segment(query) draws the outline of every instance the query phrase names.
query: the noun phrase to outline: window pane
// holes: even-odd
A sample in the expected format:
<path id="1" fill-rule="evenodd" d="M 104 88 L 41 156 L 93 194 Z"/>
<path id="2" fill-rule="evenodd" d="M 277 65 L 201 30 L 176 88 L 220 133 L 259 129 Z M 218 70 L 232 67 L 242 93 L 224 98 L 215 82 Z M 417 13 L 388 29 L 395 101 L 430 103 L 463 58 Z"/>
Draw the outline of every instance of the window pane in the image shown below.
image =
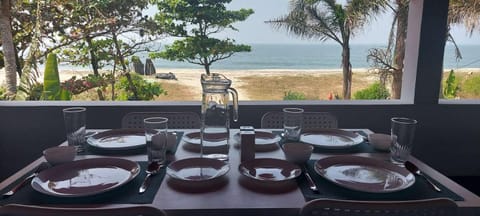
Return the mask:
<path id="1" fill-rule="evenodd" d="M 307 12 L 292 7 L 291 0 L 233 1 L 227 5 L 227 10 L 239 12 L 243 9 L 253 9 L 253 14 L 244 11 L 245 20 L 240 18 L 230 27 L 223 22 L 213 23 L 206 32 L 202 32 L 197 22 L 190 22 L 177 17 L 157 18 L 156 22 L 164 32 L 160 34 L 149 35 L 152 31 L 137 26 L 148 18 L 168 14 L 167 5 L 147 5 L 148 1 L 141 0 L 123 6 L 106 1 L 93 11 L 75 11 L 75 7 L 59 7 L 51 12 L 60 14 L 42 14 L 34 25 L 30 22 L 15 20 L 13 36 L 26 44 L 17 52 L 23 60 L 21 68 L 28 71 L 25 66 L 33 41 L 39 40 L 38 53 L 55 50 L 59 81 L 56 77 L 54 64 L 46 61 L 48 55 L 42 56 L 37 63 L 40 72 L 28 86 L 25 97 L 29 100 L 167 100 L 188 101 L 201 99 L 200 75 L 207 72 L 222 73 L 232 80 L 232 86 L 238 90 L 240 100 L 323 100 L 348 99 L 400 99 L 408 9 L 408 1 L 395 1 L 389 6 L 371 1 L 366 1 L 353 7 L 351 1 L 337 0 L 335 8 L 321 0 L 306 6 L 315 9 Z M 44 11 L 50 9 L 48 4 L 26 3 L 12 12 L 17 13 L 29 11 L 21 15 L 36 14 L 37 6 Z M 230 42 L 251 47 L 250 53 L 246 47 L 238 46 L 233 53 L 214 53 Z M 41 29 L 42 34 L 30 34 L 22 41 L 19 37 L 38 26 L 50 26 L 61 25 L 50 29 Z M 304 22 L 291 22 L 289 17 L 296 10 L 303 11 Z M 188 22 L 183 34 L 178 33 L 179 26 L 170 32 L 167 25 L 179 24 L 184 21 Z M 198 44 L 176 43 L 185 38 L 202 41 Z M 213 47 L 207 45 L 218 40 L 226 43 Z M 330 20 L 349 20 L 344 22 L 331 22 L 326 26 L 320 26 Z M 173 52 L 157 53 L 168 50 L 168 46 L 174 47 Z M 95 23 L 94 26 L 82 26 L 81 23 Z M 122 12 L 122 23 L 117 22 Z M 200 44 L 202 49 L 196 50 L 195 46 Z M 138 11 L 143 12 L 142 16 L 136 16 Z M 149 40 L 159 36 L 161 40 Z M 399 17 L 394 22 L 392 17 Z M 180 45 L 185 45 L 183 51 Z M 198 37 L 199 32 L 204 33 Z"/>
<path id="2" fill-rule="evenodd" d="M 443 69 L 442 90 L 440 94 L 440 98 L 447 99 L 480 99 L 480 54 L 478 51 L 480 48 L 480 28 L 478 27 L 480 23 L 480 8 L 477 4 L 475 7 L 475 1 L 450 1 L 449 16 L 449 34 L 445 49 Z"/>

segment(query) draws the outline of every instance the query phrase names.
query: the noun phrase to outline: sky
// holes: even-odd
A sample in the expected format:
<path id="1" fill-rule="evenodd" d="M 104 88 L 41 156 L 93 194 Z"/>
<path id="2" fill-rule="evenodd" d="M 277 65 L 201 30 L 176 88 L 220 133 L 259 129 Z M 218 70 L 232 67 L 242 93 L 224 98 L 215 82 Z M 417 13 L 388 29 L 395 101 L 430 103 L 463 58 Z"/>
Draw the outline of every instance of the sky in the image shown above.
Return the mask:
<path id="1" fill-rule="evenodd" d="M 234 26 L 240 30 L 237 32 L 227 32 L 228 36 L 241 43 L 301 43 L 320 43 L 319 41 L 300 39 L 296 36 L 287 34 L 285 30 L 276 30 L 270 25 L 263 22 L 265 21 L 280 17 L 288 13 L 289 5 L 289 0 L 233 0 L 227 7 L 231 9 L 248 8 L 253 9 L 255 13 L 250 16 L 246 21 L 235 23 Z M 352 44 L 386 44 L 392 20 L 391 14 L 386 14 L 374 20 L 369 26 L 365 26 L 362 32 L 358 32 L 351 40 Z M 456 40 L 460 44 L 480 44 L 480 35 L 478 32 L 470 38 L 462 27 L 454 26 L 452 33 Z M 334 43 L 331 40 L 324 43 Z"/>
<path id="2" fill-rule="evenodd" d="M 276 30 L 269 24 L 265 23 L 265 21 L 271 20 L 287 14 L 289 10 L 289 0 L 233 0 L 227 7 L 228 9 L 235 10 L 242 8 L 250 8 L 254 10 L 254 14 L 248 17 L 245 21 L 232 24 L 239 31 L 225 31 L 216 36 L 222 38 L 227 37 L 233 39 L 238 43 L 253 44 L 302 44 L 321 43 L 320 41 L 312 39 L 301 39 L 294 35 L 289 34 L 283 30 Z M 351 44 L 386 44 L 392 20 L 392 15 L 387 13 L 379 17 L 366 26 L 351 39 Z M 458 44 L 480 44 L 480 34 L 478 30 L 471 38 L 461 26 L 454 26 L 451 32 Z M 167 38 L 164 42 L 169 43 L 175 39 Z M 330 40 L 323 43 L 335 44 Z M 336 2 L 345 2 L 345 0 L 340 0 Z M 152 14 L 154 10 L 150 10 L 149 13 Z"/>

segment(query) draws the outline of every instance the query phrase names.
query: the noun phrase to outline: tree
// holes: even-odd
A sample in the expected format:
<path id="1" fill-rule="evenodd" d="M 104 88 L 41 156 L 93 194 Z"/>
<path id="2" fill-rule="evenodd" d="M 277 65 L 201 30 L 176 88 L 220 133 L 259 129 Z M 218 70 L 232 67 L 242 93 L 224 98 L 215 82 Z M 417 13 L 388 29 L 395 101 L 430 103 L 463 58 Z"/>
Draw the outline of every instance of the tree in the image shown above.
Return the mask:
<path id="1" fill-rule="evenodd" d="M 475 30 L 480 31 L 480 0 L 450 0 L 449 12 L 448 23 L 451 24 L 462 24 L 465 26 L 467 31 L 471 36 Z"/>
<path id="2" fill-rule="evenodd" d="M 158 8 L 158 12 L 155 16 L 155 21 L 161 26 L 160 30 L 172 36 L 184 38 L 176 41 L 171 45 L 166 47 L 164 51 L 149 54 L 151 58 L 162 58 L 174 61 L 184 61 L 203 66 L 207 75 L 210 75 L 210 67 L 214 62 L 228 58 L 238 52 L 248 52 L 251 50 L 250 46 L 235 44 L 234 40 L 229 38 L 223 39 L 214 38 L 212 34 L 219 33 L 225 29 L 238 30 L 231 25 L 235 22 L 243 21 L 253 14 L 253 10 L 249 9 L 242 9 L 235 11 L 225 9 L 225 4 L 230 3 L 232 0 L 156 0 L 154 1 Z"/>
<path id="3" fill-rule="evenodd" d="M 392 99 L 399 99 L 401 95 L 402 80 L 405 54 L 405 43 L 407 34 L 408 14 L 408 10 L 409 0 L 395 0 L 395 7 L 389 6 L 393 12 L 394 17 L 389 36 L 388 44 L 386 49 L 374 48 L 370 50 L 366 60 L 370 61 L 375 71 L 377 71 L 380 75 L 381 84 L 385 85 L 387 77 L 392 77 L 391 88 L 392 93 L 391 96 Z"/>
<path id="4" fill-rule="evenodd" d="M 0 33 L 4 59 L 5 69 L 6 90 L 5 97 L 9 99 L 13 99 L 17 91 L 16 90 L 16 85 L 17 81 L 16 72 L 17 65 L 16 64 L 14 43 L 12 34 L 10 21 L 12 4 L 13 4 L 13 0 L 0 0 Z"/>
<path id="5" fill-rule="evenodd" d="M 374 69 L 379 71 L 383 80 L 390 76 L 392 77 L 392 81 L 391 86 L 393 99 L 399 99 L 401 92 L 405 53 L 405 44 L 407 31 L 408 17 L 408 10 L 409 0 L 395 0 L 396 8 L 390 7 L 394 13 L 394 17 L 390 34 L 388 45 L 386 49 L 371 49 L 367 58 L 371 61 Z M 450 0 L 448 23 L 449 24 L 448 29 L 453 24 L 463 24 L 471 36 L 475 29 L 480 30 L 480 0 Z M 455 46 L 455 55 L 457 59 L 462 59 L 461 53 L 453 37 L 449 32 L 445 37 L 447 41 L 450 41 Z"/>
<path id="6" fill-rule="evenodd" d="M 352 67 L 350 61 L 350 38 L 376 14 L 382 11 L 388 0 L 353 0 L 347 1 L 346 5 L 337 4 L 335 0 L 290 0 L 290 12 L 285 16 L 266 22 L 271 24 L 278 29 L 284 29 L 288 32 L 306 39 L 318 39 L 321 41 L 332 40 L 342 46 L 343 99 L 351 99 L 352 71 Z"/>

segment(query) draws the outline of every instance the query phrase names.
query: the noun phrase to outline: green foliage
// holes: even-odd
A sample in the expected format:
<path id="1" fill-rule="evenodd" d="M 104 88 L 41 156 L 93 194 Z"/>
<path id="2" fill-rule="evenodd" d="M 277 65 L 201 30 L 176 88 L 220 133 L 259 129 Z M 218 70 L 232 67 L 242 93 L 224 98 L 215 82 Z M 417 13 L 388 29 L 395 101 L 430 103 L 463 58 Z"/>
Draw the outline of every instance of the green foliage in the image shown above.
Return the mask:
<path id="1" fill-rule="evenodd" d="M 290 91 L 284 92 L 284 95 L 283 100 L 306 100 L 306 98 L 305 94 L 304 94 L 300 92 L 296 92 L 292 91 L 288 90 Z"/>
<path id="2" fill-rule="evenodd" d="M 136 56 L 132 56 L 131 59 L 132 63 L 141 63 L 140 57 Z"/>
<path id="3" fill-rule="evenodd" d="M 43 90 L 42 95 L 44 100 L 70 100 L 70 95 L 68 91 L 61 89 L 58 68 L 57 58 L 56 54 L 52 53 L 48 55 L 45 67 L 44 75 Z"/>
<path id="4" fill-rule="evenodd" d="M 89 74 L 86 76 L 80 77 L 78 80 L 76 76 L 74 76 L 67 80 L 61 83 L 62 88 L 68 90 L 71 94 L 76 95 L 80 94 L 90 89 L 95 88 L 99 88 L 103 90 L 105 90 L 108 85 L 114 82 L 114 79 L 112 74 L 108 73 L 103 73 L 99 75 Z"/>
<path id="5" fill-rule="evenodd" d="M 6 90 L 4 86 L 2 86 L 4 85 L 0 86 L 0 100 L 5 100 L 5 96 L 4 95 L 6 92 Z"/>
<path id="6" fill-rule="evenodd" d="M 145 80 L 141 76 L 134 73 L 130 73 L 132 81 L 138 92 L 138 98 L 135 98 L 127 79 L 126 76 L 122 76 L 119 81 L 119 83 L 115 86 L 118 91 L 117 100 L 152 100 L 156 96 L 158 96 L 162 94 L 166 95 L 167 93 L 161 86 L 158 82 L 149 82 Z"/>
<path id="7" fill-rule="evenodd" d="M 459 90 L 459 86 L 458 81 L 455 76 L 454 71 L 455 70 L 451 70 L 444 84 L 443 93 L 444 98 L 451 99 L 455 98 L 457 95 L 457 91 Z"/>
<path id="8" fill-rule="evenodd" d="M 234 11 L 226 9 L 225 4 L 231 3 L 231 0 L 201 1 L 175 0 L 152 0 L 157 6 L 158 12 L 155 16 L 155 20 L 162 31 L 172 36 L 179 37 L 183 37 L 184 39 L 175 41 L 171 46 L 166 46 L 162 52 L 149 54 L 151 58 L 162 58 L 177 61 L 183 61 L 204 66 L 206 74 L 210 73 L 210 65 L 214 62 L 228 58 L 237 52 L 249 52 L 251 47 L 246 45 L 236 45 L 234 40 L 227 38 L 222 40 L 210 37 L 212 34 L 217 33 L 225 29 L 238 30 L 231 25 L 235 22 L 243 21 L 253 14 L 253 10 L 249 9 L 242 9 Z"/>
<path id="9" fill-rule="evenodd" d="M 354 99 L 367 99 L 365 100 L 372 99 L 387 99 L 391 96 L 390 95 L 387 89 L 378 82 L 376 82 L 368 87 L 368 88 L 358 91 L 354 94 Z"/>
<path id="10" fill-rule="evenodd" d="M 480 96 L 480 76 L 473 76 L 467 79 L 466 79 L 462 87 L 462 90 L 463 92 L 472 94 L 476 96 Z"/>

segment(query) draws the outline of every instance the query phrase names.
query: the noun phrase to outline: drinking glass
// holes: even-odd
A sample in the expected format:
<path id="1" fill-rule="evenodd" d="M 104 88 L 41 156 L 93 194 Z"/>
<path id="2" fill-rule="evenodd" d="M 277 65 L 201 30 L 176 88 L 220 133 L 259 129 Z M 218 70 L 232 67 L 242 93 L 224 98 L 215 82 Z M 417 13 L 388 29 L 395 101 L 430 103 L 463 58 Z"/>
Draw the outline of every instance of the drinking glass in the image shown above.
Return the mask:
<path id="1" fill-rule="evenodd" d="M 391 119 L 391 137 L 392 143 L 390 148 L 391 154 L 391 161 L 395 164 L 403 165 L 408 159 L 411 153 L 417 122 L 415 119 L 399 117 L 395 117 Z"/>
<path id="2" fill-rule="evenodd" d="M 75 146 L 77 152 L 84 152 L 84 145 L 86 138 L 85 139 L 86 121 L 86 108 L 82 107 L 72 107 L 63 109 L 63 113 L 67 140 L 69 146 Z"/>
<path id="3" fill-rule="evenodd" d="M 147 150 L 148 162 L 157 162 L 163 164 L 166 160 L 167 138 L 168 122 L 168 118 L 162 117 L 152 117 L 144 119 L 144 125 L 146 141 Z"/>
<path id="4" fill-rule="evenodd" d="M 287 140 L 297 141 L 299 140 L 303 124 L 303 114 L 304 110 L 301 108 L 284 108 L 283 111 L 283 116 L 284 122 L 283 126 L 284 130 L 284 135 Z"/>

